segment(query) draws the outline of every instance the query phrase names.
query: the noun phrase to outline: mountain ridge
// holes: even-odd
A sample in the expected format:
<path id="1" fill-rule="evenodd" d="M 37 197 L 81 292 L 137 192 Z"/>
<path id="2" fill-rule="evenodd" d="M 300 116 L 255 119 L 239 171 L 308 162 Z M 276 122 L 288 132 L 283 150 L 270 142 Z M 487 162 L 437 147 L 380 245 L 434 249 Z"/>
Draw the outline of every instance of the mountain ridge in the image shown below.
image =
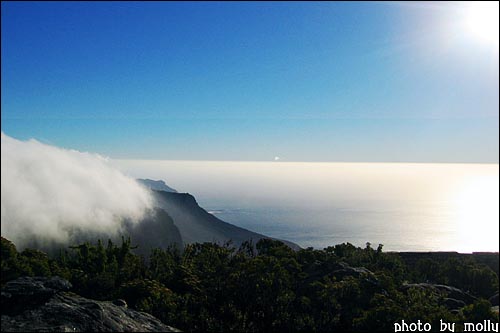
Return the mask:
<path id="1" fill-rule="evenodd" d="M 169 192 L 177 193 L 178 191 L 167 185 L 163 180 L 159 180 L 145 179 L 137 178 L 136 181 L 145 186 L 153 190 L 157 190 Z"/>
<path id="2" fill-rule="evenodd" d="M 185 244 L 208 242 L 224 243 L 228 241 L 232 241 L 236 247 L 247 241 L 251 241 L 255 244 L 259 240 L 264 238 L 269 239 L 276 239 L 271 237 L 248 230 L 234 225 L 224 221 L 209 213 L 198 204 L 194 196 L 188 193 L 176 193 L 152 190 L 158 207 L 165 210 L 172 218 L 176 227 L 177 227 Z M 299 250 L 300 246 L 292 242 L 278 239 L 294 250 Z"/>
<path id="3" fill-rule="evenodd" d="M 34 248 L 55 255 L 69 243 L 75 243 L 94 242 L 98 239 L 105 240 L 109 239 L 118 243 L 122 237 L 129 237 L 135 247 L 134 252 L 147 258 L 151 250 L 155 248 L 166 248 L 174 246 L 182 250 L 186 244 L 210 242 L 221 245 L 230 242 L 232 246 L 238 247 L 248 240 L 254 245 L 261 239 L 272 239 L 281 241 L 294 250 L 300 250 L 299 246 L 289 241 L 277 239 L 242 228 L 224 221 L 213 215 L 200 206 L 193 195 L 186 193 L 173 192 L 169 190 L 156 190 L 149 187 L 154 201 L 153 208 L 148 208 L 139 222 L 126 218 L 121 221 L 120 230 L 115 233 L 99 232 L 90 231 L 76 227 L 71 230 L 67 241 L 61 241 L 39 237 L 34 237 L 24 242 L 22 248 Z M 148 187 L 161 184 L 163 189 L 172 189 L 163 181 L 151 181 L 146 179 L 141 183 Z"/>
<path id="4" fill-rule="evenodd" d="M 189 193 L 182 193 L 174 190 L 162 180 L 153 180 L 145 178 L 136 180 L 150 189 L 153 194 L 157 208 L 164 210 L 172 219 L 174 225 L 179 231 L 183 244 L 213 242 L 221 244 L 232 241 L 234 246 L 239 246 L 246 241 L 251 241 L 255 244 L 259 240 L 264 238 L 273 239 L 281 241 L 294 250 L 299 250 L 300 246 L 292 242 L 284 240 L 277 239 L 242 228 L 230 223 L 223 221 L 200 206 L 193 195 Z"/>

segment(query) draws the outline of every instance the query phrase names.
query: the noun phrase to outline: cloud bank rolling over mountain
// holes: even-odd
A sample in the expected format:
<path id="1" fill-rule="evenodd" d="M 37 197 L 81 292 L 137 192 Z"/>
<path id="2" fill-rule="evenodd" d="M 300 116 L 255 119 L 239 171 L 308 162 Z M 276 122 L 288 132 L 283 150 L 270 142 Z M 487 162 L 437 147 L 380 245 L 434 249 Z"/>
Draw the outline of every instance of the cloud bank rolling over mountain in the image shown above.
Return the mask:
<path id="1" fill-rule="evenodd" d="M 153 204 L 153 200 L 149 191 L 140 185 L 136 181 L 109 165 L 106 158 L 96 154 L 64 149 L 42 143 L 36 140 L 22 141 L 10 137 L 2 132 L 1 137 L 1 224 L 2 236 L 6 237 L 22 247 L 26 242 L 34 237 L 43 241 L 67 242 L 74 231 L 115 234 L 121 230 L 121 221 L 125 218 L 129 221 L 139 221 Z"/>

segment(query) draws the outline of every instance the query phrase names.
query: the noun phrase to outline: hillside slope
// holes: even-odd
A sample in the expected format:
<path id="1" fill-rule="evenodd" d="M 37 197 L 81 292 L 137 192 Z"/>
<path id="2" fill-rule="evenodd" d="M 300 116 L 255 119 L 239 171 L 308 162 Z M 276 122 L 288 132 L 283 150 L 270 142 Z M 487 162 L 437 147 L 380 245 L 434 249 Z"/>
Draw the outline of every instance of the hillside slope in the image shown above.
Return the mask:
<path id="1" fill-rule="evenodd" d="M 163 191 L 153 191 L 156 199 L 156 203 L 159 208 L 164 209 L 173 220 L 175 225 L 179 230 L 184 244 L 207 242 L 215 242 L 221 244 L 230 240 L 237 246 L 241 245 L 245 241 L 252 240 L 254 244 L 259 240 L 263 238 L 271 238 L 264 235 L 250 231 L 223 221 L 214 216 L 198 205 L 195 198 L 190 193 L 175 193 Z M 301 248 L 297 245 L 288 241 L 282 241 L 296 251 Z"/>

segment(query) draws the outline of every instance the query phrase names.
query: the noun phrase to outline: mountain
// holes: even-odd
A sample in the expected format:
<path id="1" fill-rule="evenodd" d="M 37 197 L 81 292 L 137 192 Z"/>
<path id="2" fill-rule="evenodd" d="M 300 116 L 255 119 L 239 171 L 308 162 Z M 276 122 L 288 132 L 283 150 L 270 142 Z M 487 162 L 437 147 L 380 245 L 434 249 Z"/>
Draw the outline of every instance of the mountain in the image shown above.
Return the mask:
<path id="1" fill-rule="evenodd" d="M 87 242 L 94 243 L 99 239 L 105 241 L 110 238 L 114 243 L 120 244 L 122 237 L 130 237 L 133 244 L 137 246 L 134 252 L 140 255 L 148 256 L 151 250 L 155 248 L 165 248 L 174 245 L 182 250 L 184 243 L 181 235 L 173 220 L 166 211 L 157 207 L 148 210 L 143 218 L 139 221 L 134 222 L 126 219 L 122 221 L 121 230 L 115 234 L 110 234 L 102 232 L 92 232 L 81 229 L 73 229 L 70 233 L 69 239 L 62 241 L 34 237 L 26 241 L 23 248 L 32 248 L 41 250 L 51 255 L 58 255 L 60 248 L 66 248 L 68 243 L 80 243 Z"/>
<path id="2" fill-rule="evenodd" d="M 153 190 L 157 206 L 166 211 L 173 221 L 180 233 L 182 240 L 185 244 L 208 242 L 215 242 L 221 244 L 231 240 L 235 246 L 239 246 L 244 242 L 250 240 L 255 244 L 259 240 L 263 238 L 272 238 L 267 236 L 244 229 L 223 221 L 214 216 L 198 205 L 194 197 L 188 193 L 175 193 L 164 191 Z M 286 244 L 295 250 L 300 250 L 299 246 L 291 242 L 282 240 Z"/>
<path id="3" fill-rule="evenodd" d="M 251 240 L 254 244 L 263 238 L 272 238 L 225 222 L 214 216 L 198 205 L 195 198 L 190 193 L 180 193 L 169 187 L 163 180 L 140 179 L 136 179 L 142 184 L 151 189 L 156 200 L 156 207 L 165 211 L 173 219 L 173 223 L 179 231 L 183 244 L 210 242 L 215 242 L 221 244 L 231 240 L 235 246 L 240 246 L 243 242 Z M 298 245 L 288 241 L 281 240 L 293 249 L 297 250 L 301 248 Z"/>
<path id="4" fill-rule="evenodd" d="M 136 179 L 139 183 L 153 190 L 163 191 L 176 193 L 178 192 L 174 189 L 168 186 L 164 181 L 160 180 L 142 179 Z"/>
<path id="5" fill-rule="evenodd" d="M 209 242 L 221 244 L 231 241 L 234 246 L 239 247 L 244 241 L 252 241 L 254 245 L 261 239 L 270 237 L 224 222 L 198 205 L 195 198 L 190 193 L 178 193 L 163 182 L 146 179 L 139 181 L 146 186 L 153 186 L 157 188 L 163 188 L 168 190 L 161 190 L 151 189 L 155 202 L 155 207 L 147 212 L 142 220 L 137 223 L 127 219 L 123 221 L 121 231 L 113 235 L 87 231 L 75 228 L 71 230 L 69 239 L 65 242 L 60 242 L 36 237 L 28 241 L 24 247 L 39 249 L 53 255 L 57 254 L 60 248 L 66 247 L 66 242 L 73 243 L 94 242 L 98 239 L 105 240 L 109 238 L 116 243 L 121 243 L 121 238 L 130 236 L 133 245 L 138 245 L 134 252 L 147 257 L 151 249 L 158 248 L 166 248 L 173 245 L 181 249 L 187 244 Z M 298 245 L 288 241 L 280 240 L 296 251 L 300 249 Z"/>
<path id="6" fill-rule="evenodd" d="M 171 245 L 174 245 L 181 249 L 183 248 L 184 242 L 180 232 L 170 215 L 164 210 L 159 208 L 155 208 L 139 223 L 127 225 L 125 229 L 134 244 L 138 245 L 138 247 L 135 251 L 135 253 L 148 256 L 151 250 L 155 248 L 166 248 Z"/>

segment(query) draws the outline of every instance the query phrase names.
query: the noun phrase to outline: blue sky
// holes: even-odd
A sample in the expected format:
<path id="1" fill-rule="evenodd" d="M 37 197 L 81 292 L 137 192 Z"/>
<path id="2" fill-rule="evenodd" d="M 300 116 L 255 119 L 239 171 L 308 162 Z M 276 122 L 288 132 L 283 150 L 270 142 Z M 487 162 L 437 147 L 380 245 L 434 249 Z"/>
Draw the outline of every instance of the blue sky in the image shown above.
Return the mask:
<path id="1" fill-rule="evenodd" d="M 100 153 L 115 158 L 221 160 L 272 160 L 278 155 L 283 161 L 458 162 L 498 163 L 499 103 L 498 48 L 472 36 L 464 27 L 461 4 L 349 3 L 302 2 L 284 3 L 224 3 L 42 2 L 2 2 L 1 128 L 4 133 L 19 139 L 33 138 L 59 146 Z"/>

